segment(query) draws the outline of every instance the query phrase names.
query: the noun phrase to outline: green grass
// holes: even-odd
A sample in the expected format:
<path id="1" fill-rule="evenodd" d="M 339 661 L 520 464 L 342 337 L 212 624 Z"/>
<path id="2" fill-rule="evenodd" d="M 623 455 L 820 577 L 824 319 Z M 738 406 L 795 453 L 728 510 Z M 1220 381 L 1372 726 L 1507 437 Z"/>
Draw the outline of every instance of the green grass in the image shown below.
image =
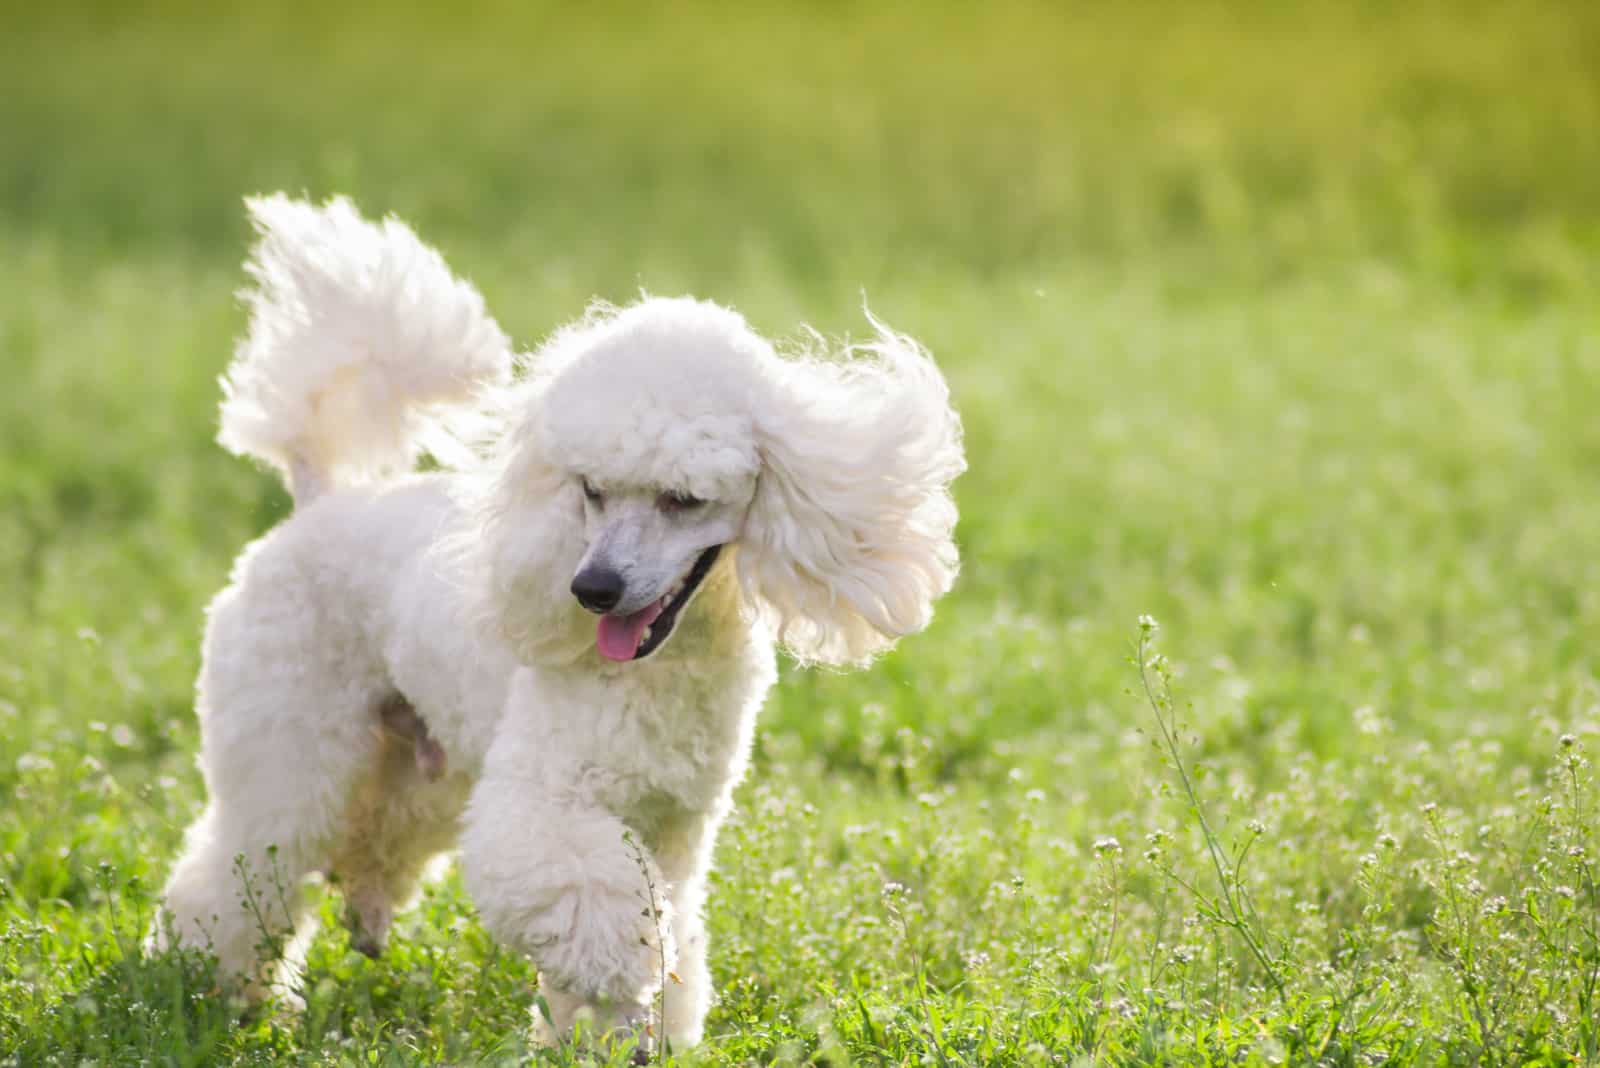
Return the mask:
<path id="1" fill-rule="evenodd" d="M 240 545 L 287 512 L 281 488 L 212 445 L 219 374 L 238 328 L 243 194 L 283 188 L 402 214 L 482 287 L 503 324 L 527 347 L 598 296 L 691 291 L 737 306 L 769 333 L 862 331 L 861 301 L 936 352 L 966 421 L 971 470 L 958 485 L 965 573 L 932 627 L 864 674 L 787 672 L 763 719 L 754 769 L 722 845 L 710 915 L 719 1000 L 695 1063 L 1501 1063 L 1599 1061 L 1595 785 L 1583 753 L 1600 744 L 1600 417 L 1600 7 L 1575 3 L 887 6 L 668 5 L 651 15 L 589 7 L 474 6 L 455 15 L 300 4 L 204 13 L 174 2 L 162 9 L 11 7 L 0 19 L 0 957 L 0 1063 L 465 1063 L 523 1058 L 533 969 L 492 946 L 453 875 L 432 889 L 377 963 L 355 955 L 335 923 L 314 944 L 301 1017 L 237 1016 L 199 960 L 140 961 L 136 941 L 200 794 L 190 700 L 202 611 Z"/>

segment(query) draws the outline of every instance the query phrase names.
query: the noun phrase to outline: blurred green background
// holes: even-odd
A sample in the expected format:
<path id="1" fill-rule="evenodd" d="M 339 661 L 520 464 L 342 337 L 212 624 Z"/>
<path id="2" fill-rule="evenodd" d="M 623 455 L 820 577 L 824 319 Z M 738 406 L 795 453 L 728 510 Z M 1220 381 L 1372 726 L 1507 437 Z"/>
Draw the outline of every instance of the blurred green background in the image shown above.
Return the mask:
<path id="1" fill-rule="evenodd" d="M 218 376 L 244 319 L 232 296 L 249 236 L 239 201 L 251 192 L 348 193 L 369 213 L 399 213 L 477 285 L 525 349 L 598 297 L 690 292 L 738 307 L 768 334 L 862 332 L 862 303 L 929 346 L 947 372 L 967 427 L 971 472 L 958 484 L 965 574 L 932 628 L 865 675 L 788 672 L 767 713 L 745 811 L 789 813 L 724 859 L 718 979 L 737 990 L 716 1019 L 730 1062 L 841 1043 L 870 1057 L 820 990 L 857 983 L 908 1003 L 906 956 L 855 930 L 808 935 L 747 923 L 748 892 L 818 859 L 800 925 L 896 876 L 919 893 L 942 997 L 1011 1011 L 1025 981 L 961 979 L 969 941 L 1058 940 L 1058 984 L 1133 982 L 1072 955 L 1088 923 L 1093 838 L 1115 832 L 1132 844 L 1169 804 L 1127 660 L 1139 613 L 1158 615 L 1225 825 L 1309 777 L 1324 789 L 1263 875 L 1354 921 L 1360 907 L 1340 897 L 1372 835 L 1431 796 L 1476 821 L 1500 783 L 1535 783 L 1560 734 L 1600 732 L 1591 637 L 1599 627 L 1600 455 L 1600 5 L 1587 3 L 741 4 L 188 5 L 6 5 L 0 16 L 0 759 L 0 872 L 17 986 L 0 981 L 0 1037 L 94 1031 L 59 1005 L 78 980 L 60 962 L 117 938 L 85 910 L 159 883 L 199 794 L 190 695 L 203 607 L 240 546 L 288 511 L 279 486 L 213 446 Z M 283 1033 L 206 1031 L 231 1056 L 322 1057 L 337 1039 L 464 1056 L 515 1028 L 524 1004 L 508 979 L 496 1011 L 453 1017 L 427 994 L 488 979 L 358 973 L 330 934 L 321 966 L 377 1003 Z M 1054 917 L 963 924 L 985 879 L 1033 878 Z M 409 936 L 422 944 L 469 913 L 452 882 Z M 101 1013 L 93 1055 L 114 1059 L 137 1047 Z M 1024 808 L 1063 848 L 1049 857 L 1014 829 Z M 1420 945 L 1430 900 L 1420 882 L 1403 929 Z M 1002 836 L 961 849 L 938 836 L 959 826 Z M 918 849 L 943 854 L 950 868 L 910 876 Z M 415 997 L 402 1012 L 371 991 L 385 981 Z M 786 832 L 802 804 L 820 822 Z M 880 822 L 903 838 L 862 840 Z"/>

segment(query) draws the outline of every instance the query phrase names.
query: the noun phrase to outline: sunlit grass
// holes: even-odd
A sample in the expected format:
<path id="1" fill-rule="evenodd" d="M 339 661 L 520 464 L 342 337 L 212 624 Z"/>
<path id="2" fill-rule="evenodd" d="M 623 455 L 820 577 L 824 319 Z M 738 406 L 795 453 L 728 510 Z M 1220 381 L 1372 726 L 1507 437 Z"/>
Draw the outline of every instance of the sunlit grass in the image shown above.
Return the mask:
<path id="1" fill-rule="evenodd" d="M 958 485 L 965 573 L 931 628 L 865 674 L 787 672 L 768 709 L 710 904 L 719 1002 L 698 1060 L 914 1063 L 1514 1061 L 1596 1056 L 1593 752 L 1600 730 L 1592 635 L 1600 632 L 1600 418 L 1600 107 L 1596 9 L 1585 5 L 1083 7 L 667 7 L 652 15 L 498 5 L 446 17 L 417 8 L 371 17 L 305 4 L 224 13 L 8 12 L 0 39 L 0 636 L 0 1055 L 19 1063 L 455 1063 L 522 1058 L 533 970 L 486 939 L 454 877 L 433 888 L 376 964 L 354 953 L 334 922 L 312 949 L 302 1017 L 240 1016 L 212 991 L 204 960 L 138 961 L 137 939 L 200 794 L 190 700 L 202 610 L 240 546 L 287 510 L 278 485 L 213 446 L 217 376 L 238 326 L 243 194 L 280 187 L 401 212 L 483 288 L 502 323 L 528 347 L 595 297 L 690 291 L 738 306 L 764 331 L 862 331 L 861 299 L 940 358 L 966 422 L 971 471 Z M 1175 748 L 1166 749 L 1140 681 L 1139 616 L 1161 619 Z M 1174 760 L 1185 768 L 1230 875 L 1221 884 Z"/>

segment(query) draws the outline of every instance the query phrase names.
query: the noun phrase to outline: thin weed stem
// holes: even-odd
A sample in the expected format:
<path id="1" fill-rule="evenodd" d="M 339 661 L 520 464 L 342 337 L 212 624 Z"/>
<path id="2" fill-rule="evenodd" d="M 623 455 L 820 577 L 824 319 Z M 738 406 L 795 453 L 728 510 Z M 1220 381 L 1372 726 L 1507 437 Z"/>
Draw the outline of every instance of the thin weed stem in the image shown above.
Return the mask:
<path id="1" fill-rule="evenodd" d="M 1240 877 L 1248 842 L 1232 863 L 1226 860 L 1224 849 L 1211 825 L 1178 744 L 1175 723 L 1169 721 L 1173 706 L 1171 679 L 1164 662 L 1153 650 L 1153 638 L 1157 628 L 1154 621 L 1146 617 L 1141 619 L 1136 655 L 1136 664 L 1145 699 L 1153 714 L 1164 746 L 1201 830 L 1226 910 L 1211 908 L 1219 921 L 1237 932 L 1269 980 L 1282 1003 L 1288 1004 L 1287 990 L 1255 927 L 1258 920 L 1246 894 L 1234 885 Z M 1203 902 L 1205 897 L 1192 889 Z"/>
<path id="2" fill-rule="evenodd" d="M 915 946 L 907 917 L 897 903 L 897 898 L 905 892 L 903 887 L 892 883 L 886 888 L 885 901 L 889 913 L 898 923 L 914 968 L 918 1004 L 922 1011 L 927 1039 L 933 1047 L 941 1065 L 949 1068 L 952 1063 L 942 1044 L 929 1004 L 925 969 L 922 958 Z"/>
<path id="3" fill-rule="evenodd" d="M 665 1036 L 665 1001 L 668 978 L 676 978 L 668 969 L 666 957 L 666 939 L 662 921 L 662 912 L 656 886 L 647 855 L 641 843 L 636 840 L 631 831 L 624 831 L 623 840 L 630 849 L 644 879 L 646 906 L 644 916 L 650 920 L 654 928 L 659 971 L 659 988 L 652 1005 L 653 1018 L 647 1025 L 647 1038 L 654 1034 L 660 1036 L 653 1053 L 658 1063 L 663 1062 L 669 1046 Z"/>

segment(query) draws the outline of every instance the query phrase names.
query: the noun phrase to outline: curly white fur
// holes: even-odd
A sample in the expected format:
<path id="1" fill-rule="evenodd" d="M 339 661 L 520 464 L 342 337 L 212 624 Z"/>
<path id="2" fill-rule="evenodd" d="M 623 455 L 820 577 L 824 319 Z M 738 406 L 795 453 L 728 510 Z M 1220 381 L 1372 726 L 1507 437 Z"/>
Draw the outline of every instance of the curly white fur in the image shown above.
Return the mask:
<path id="1" fill-rule="evenodd" d="M 246 201 L 260 240 L 246 269 L 257 285 L 241 294 L 252 311 L 250 326 L 223 381 L 220 442 L 231 451 L 265 460 L 290 478 L 298 504 L 307 502 L 331 478 L 361 480 L 411 470 L 420 447 L 439 448 L 449 440 L 438 433 L 452 420 L 475 414 L 485 389 L 508 380 L 511 370 L 510 345 L 473 287 L 453 276 L 437 252 L 421 243 L 405 225 L 392 217 L 376 225 L 361 218 L 347 199 L 337 198 L 321 209 L 279 195 Z"/>
<path id="2" fill-rule="evenodd" d="M 192 828 L 165 895 L 172 922 L 152 935 L 212 947 L 225 968 L 262 990 L 310 933 L 293 884 L 313 870 L 338 876 L 360 946 L 375 948 L 429 859 L 459 842 L 465 882 L 490 932 L 536 959 L 557 1035 L 585 1008 L 622 1027 L 637 1024 L 660 983 L 662 956 L 683 980 L 664 995 L 666 1032 L 679 1047 L 698 1041 L 710 996 L 701 910 L 716 831 L 744 772 L 755 716 L 775 677 L 775 644 L 808 661 L 856 664 L 924 625 L 957 573 L 949 483 L 963 468 L 959 425 L 937 368 L 915 343 L 875 322 L 876 339 L 842 353 L 779 354 L 735 313 L 702 301 L 647 299 L 623 309 L 600 306 L 551 338 L 510 386 L 511 349 L 474 291 L 399 222 L 366 223 L 341 199 L 319 208 L 277 197 L 250 204 L 262 238 L 252 261 L 251 326 L 225 382 L 222 442 L 284 471 L 297 497 L 295 515 L 245 550 L 210 610 L 197 696 L 209 806 Z M 568 591 L 581 567 L 625 579 L 627 601 L 597 621 Z M 419 716 L 411 736 L 442 747 L 449 772 L 435 779 L 393 730 L 397 701 Z M 645 914 L 646 874 L 663 896 L 660 930 Z M 450 466 L 430 475 L 406 473 L 424 448 Z M 450 446 L 474 425 L 491 429 L 478 453 Z M 617 663 L 599 653 L 608 626 L 613 640 L 637 658 Z"/>

